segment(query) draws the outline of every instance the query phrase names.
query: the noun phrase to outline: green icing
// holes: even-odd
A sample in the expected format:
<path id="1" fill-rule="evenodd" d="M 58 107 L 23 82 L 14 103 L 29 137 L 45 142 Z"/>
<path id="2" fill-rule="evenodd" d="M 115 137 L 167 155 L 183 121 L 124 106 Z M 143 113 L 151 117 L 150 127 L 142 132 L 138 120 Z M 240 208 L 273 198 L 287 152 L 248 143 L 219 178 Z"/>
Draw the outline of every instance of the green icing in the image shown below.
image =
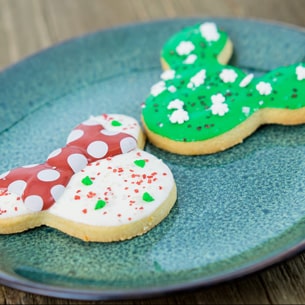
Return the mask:
<path id="1" fill-rule="evenodd" d="M 93 181 L 89 178 L 91 177 L 88 176 L 84 177 L 81 181 L 84 185 L 88 186 L 93 184 Z"/>
<path id="2" fill-rule="evenodd" d="M 134 163 L 136 165 L 139 167 L 144 168 L 144 167 L 146 163 L 146 161 L 142 159 L 138 159 L 140 160 L 135 160 Z"/>
<path id="3" fill-rule="evenodd" d="M 171 36 L 164 46 L 161 51 L 161 56 L 172 69 L 182 68 L 180 67 L 184 65 L 186 68 L 188 65 L 185 61 L 189 55 L 194 54 L 198 57 L 194 64 L 202 66 L 208 61 L 212 61 L 217 62 L 217 57 L 221 52 L 226 44 L 228 40 L 228 34 L 218 29 L 219 38 L 216 40 L 208 40 L 203 37 L 200 30 L 201 24 L 197 24 L 190 27 L 183 28 L 178 34 Z M 176 50 L 177 46 L 182 42 L 180 41 L 191 41 L 194 46 L 194 50 L 187 54 L 182 55 L 178 54 Z M 204 23 L 210 25 L 212 23 Z"/>
<path id="4" fill-rule="evenodd" d="M 169 74 L 160 76 L 164 78 L 154 87 L 158 91 L 152 90 L 146 101 L 142 111 L 145 123 L 149 129 L 155 133 L 177 141 L 183 141 L 188 142 L 205 140 L 222 134 L 237 126 L 258 110 L 265 108 L 298 109 L 305 106 L 305 63 L 300 63 L 285 67 L 278 68 L 262 76 L 251 79 L 243 86 L 246 77 L 251 77 L 236 67 L 221 64 L 215 59 L 224 47 L 228 38 L 223 32 L 219 32 L 219 40 L 212 42 L 207 42 L 201 35 L 199 29 L 200 24 L 195 26 L 185 29 L 175 35 L 165 44 L 161 54 L 172 69 Z M 178 55 L 176 50 L 181 41 L 191 41 L 195 47 L 188 55 Z M 195 54 L 198 59 L 192 64 L 184 64 L 185 58 L 191 54 Z M 182 107 L 176 105 L 170 109 L 169 105 L 176 100 L 182 101 Z M 183 113 L 181 122 L 175 121 L 175 116 L 178 112 Z M 201 73 L 201 77 L 192 78 Z M 200 79 L 204 83 L 200 85 Z"/>
<path id="5" fill-rule="evenodd" d="M 97 210 L 102 208 L 106 206 L 106 202 L 103 200 L 98 200 L 96 204 L 94 209 Z"/>
<path id="6" fill-rule="evenodd" d="M 111 123 L 111 125 L 117 127 L 122 125 L 122 123 L 116 120 L 113 120 Z"/>
<path id="7" fill-rule="evenodd" d="M 147 202 L 151 202 L 155 200 L 148 192 L 144 192 L 146 193 L 143 193 L 142 199 Z"/>

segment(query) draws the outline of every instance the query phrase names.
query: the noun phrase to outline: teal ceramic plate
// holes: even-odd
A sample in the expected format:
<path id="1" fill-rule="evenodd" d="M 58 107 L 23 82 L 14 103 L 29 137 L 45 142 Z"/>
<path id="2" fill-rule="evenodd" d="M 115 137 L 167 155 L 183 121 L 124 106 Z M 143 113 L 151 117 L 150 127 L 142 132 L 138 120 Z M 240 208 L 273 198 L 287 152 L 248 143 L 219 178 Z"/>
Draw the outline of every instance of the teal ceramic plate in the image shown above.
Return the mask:
<path id="1" fill-rule="evenodd" d="M 270 125 L 262 127 L 240 145 L 221 153 L 207 156 L 180 156 L 163 152 L 148 143 L 145 149 L 163 159 L 171 169 L 176 179 L 179 194 L 177 203 L 168 217 L 158 226 L 143 236 L 119 243 L 86 243 L 44 226 L 16 235 L 0 236 L 0 283 L 26 291 L 51 296 L 82 299 L 117 299 L 152 296 L 187 289 L 205 286 L 236 278 L 264 268 L 298 253 L 304 249 L 305 209 L 305 126 L 286 127 Z M 159 52 L 162 45 L 170 35 L 184 27 L 205 19 L 177 19 L 128 26 L 95 33 L 66 42 L 32 56 L 0 73 L 0 173 L 20 165 L 42 162 L 50 152 L 64 144 L 67 135 L 73 127 L 92 114 L 97 115 L 105 112 L 131 115 L 139 119 L 141 110 L 141 104 L 147 95 L 152 84 L 158 81 L 161 70 L 159 63 Z M 235 52 L 231 63 L 259 75 L 276 67 L 304 60 L 305 36 L 303 30 L 293 27 L 250 20 L 221 19 L 211 19 L 228 32 L 235 45 Z"/>

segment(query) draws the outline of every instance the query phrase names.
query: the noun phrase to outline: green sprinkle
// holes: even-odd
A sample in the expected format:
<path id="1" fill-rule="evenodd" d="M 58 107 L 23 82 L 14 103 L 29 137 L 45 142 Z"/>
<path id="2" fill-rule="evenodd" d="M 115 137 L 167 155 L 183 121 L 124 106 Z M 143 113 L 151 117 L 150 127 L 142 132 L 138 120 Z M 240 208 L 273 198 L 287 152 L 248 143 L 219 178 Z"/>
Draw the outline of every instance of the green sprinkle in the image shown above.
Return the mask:
<path id="1" fill-rule="evenodd" d="M 141 159 L 140 160 L 136 160 L 135 159 L 134 164 L 142 168 L 145 166 L 146 162 L 145 160 Z"/>
<path id="2" fill-rule="evenodd" d="M 122 123 L 116 120 L 113 120 L 111 123 L 112 126 L 121 126 L 122 124 Z"/>
<path id="3" fill-rule="evenodd" d="M 91 177 L 87 176 L 86 177 L 81 180 L 81 181 L 83 184 L 89 186 L 87 185 L 92 185 L 93 183 L 93 181 L 89 178 Z"/>
<path id="4" fill-rule="evenodd" d="M 102 208 L 105 207 L 106 203 L 104 200 L 98 200 L 96 204 L 94 209 L 97 210 Z"/>
<path id="5" fill-rule="evenodd" d="M 155 200 L 148 192 L 145 192 L 142 197 L 143 200 L 147 202 L 151 202 Z"/>

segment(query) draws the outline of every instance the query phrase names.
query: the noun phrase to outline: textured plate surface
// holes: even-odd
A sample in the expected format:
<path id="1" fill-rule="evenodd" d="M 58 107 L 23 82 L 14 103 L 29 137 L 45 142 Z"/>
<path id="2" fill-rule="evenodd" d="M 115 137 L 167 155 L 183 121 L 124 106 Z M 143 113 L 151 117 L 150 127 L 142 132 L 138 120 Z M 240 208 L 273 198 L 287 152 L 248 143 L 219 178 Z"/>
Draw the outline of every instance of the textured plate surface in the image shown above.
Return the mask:
<path id="1" fill-rule="evenodd" d="M 183 289 L 213 284 L 254 272 L 304 250 L 305 204 L 305 126 L 286 127 L 272 125 L 262 127 L 242 144 L 224 152 L 208 156 L 180 156 L 167 153 L 147 144 L 146 150 L 163 159 L 171 169 L 176 179 L 178 190 L 178 201 L 170 214 L 162 223 L 145 235 L 125 242 L 107 244 L 99 243 L 86 243 L 49 228 L 42 227 L 21 234 L 0 236 L 0 283 L 31 292 L 52 296 L 85 299 L 114 299 L 155 295 Z M 235 46 L 235 52 L 231 63 L 258 75 L 276 67 L 304 60 L 305 34 L 301 29 L 251 20 L 221 19 L 179 19 L 132 25 L 95 33 L 71 40 L 36 54 L 0 73 L 0 173 L 17 166 L 41 162 L 56 148 L 63 146 L 67 135 L 73 127 L 90 116 L 105 112 L 125 114 L 140 118 L 141 104 L 147 95 L 152 84 L 158 81 L 161 70 L 159 62 L 159 52 L 162 45 L 170 35 L 187 25 L 206 20 L 216 21 L 218 25 L 228 32 Z"/>

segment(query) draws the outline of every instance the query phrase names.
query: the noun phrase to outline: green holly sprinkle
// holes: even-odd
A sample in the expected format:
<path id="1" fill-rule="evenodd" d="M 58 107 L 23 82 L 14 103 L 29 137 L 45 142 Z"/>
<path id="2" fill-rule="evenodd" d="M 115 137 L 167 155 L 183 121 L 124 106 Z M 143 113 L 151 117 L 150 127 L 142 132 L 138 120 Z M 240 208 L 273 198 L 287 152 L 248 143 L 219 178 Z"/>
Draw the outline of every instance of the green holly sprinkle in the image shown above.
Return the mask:
<path id="1" fill-rule="evenodd" d="M 97 210 L 102 208 L 105 207 L 106 203 L 104 200 L 98 200 L 96 204 L 94 209 Z"/>
<path id="2" fill-rule="evenodd" d="M 151 202 L 155 200 L 148 192 L 145 192 L 142 197 L 143 200 L 147 202 Z"/>
<path id="3" fill-rule="evenodd" d="M 117 127 L 117 126 L 121 126 L 122 124 L 122 123 L 116 120 L 113 120 L 111 123 L 111 125 Z"/>
<path id="4" fill-rule="evenodd" d="M 135 159 L 134 164 L 142 168 L 145 166 L 146 162 L 145 160 L 141 159 L 140 160 L 136 160 Z"/>
<path id="5" fill-rule="evenodd" d="M 86 177 L 81 180 L 81 181 L 83 184 L 88 186 L 93 184 L 93 181 L 89 178 L 91 177 L 87 176 Z"/>

